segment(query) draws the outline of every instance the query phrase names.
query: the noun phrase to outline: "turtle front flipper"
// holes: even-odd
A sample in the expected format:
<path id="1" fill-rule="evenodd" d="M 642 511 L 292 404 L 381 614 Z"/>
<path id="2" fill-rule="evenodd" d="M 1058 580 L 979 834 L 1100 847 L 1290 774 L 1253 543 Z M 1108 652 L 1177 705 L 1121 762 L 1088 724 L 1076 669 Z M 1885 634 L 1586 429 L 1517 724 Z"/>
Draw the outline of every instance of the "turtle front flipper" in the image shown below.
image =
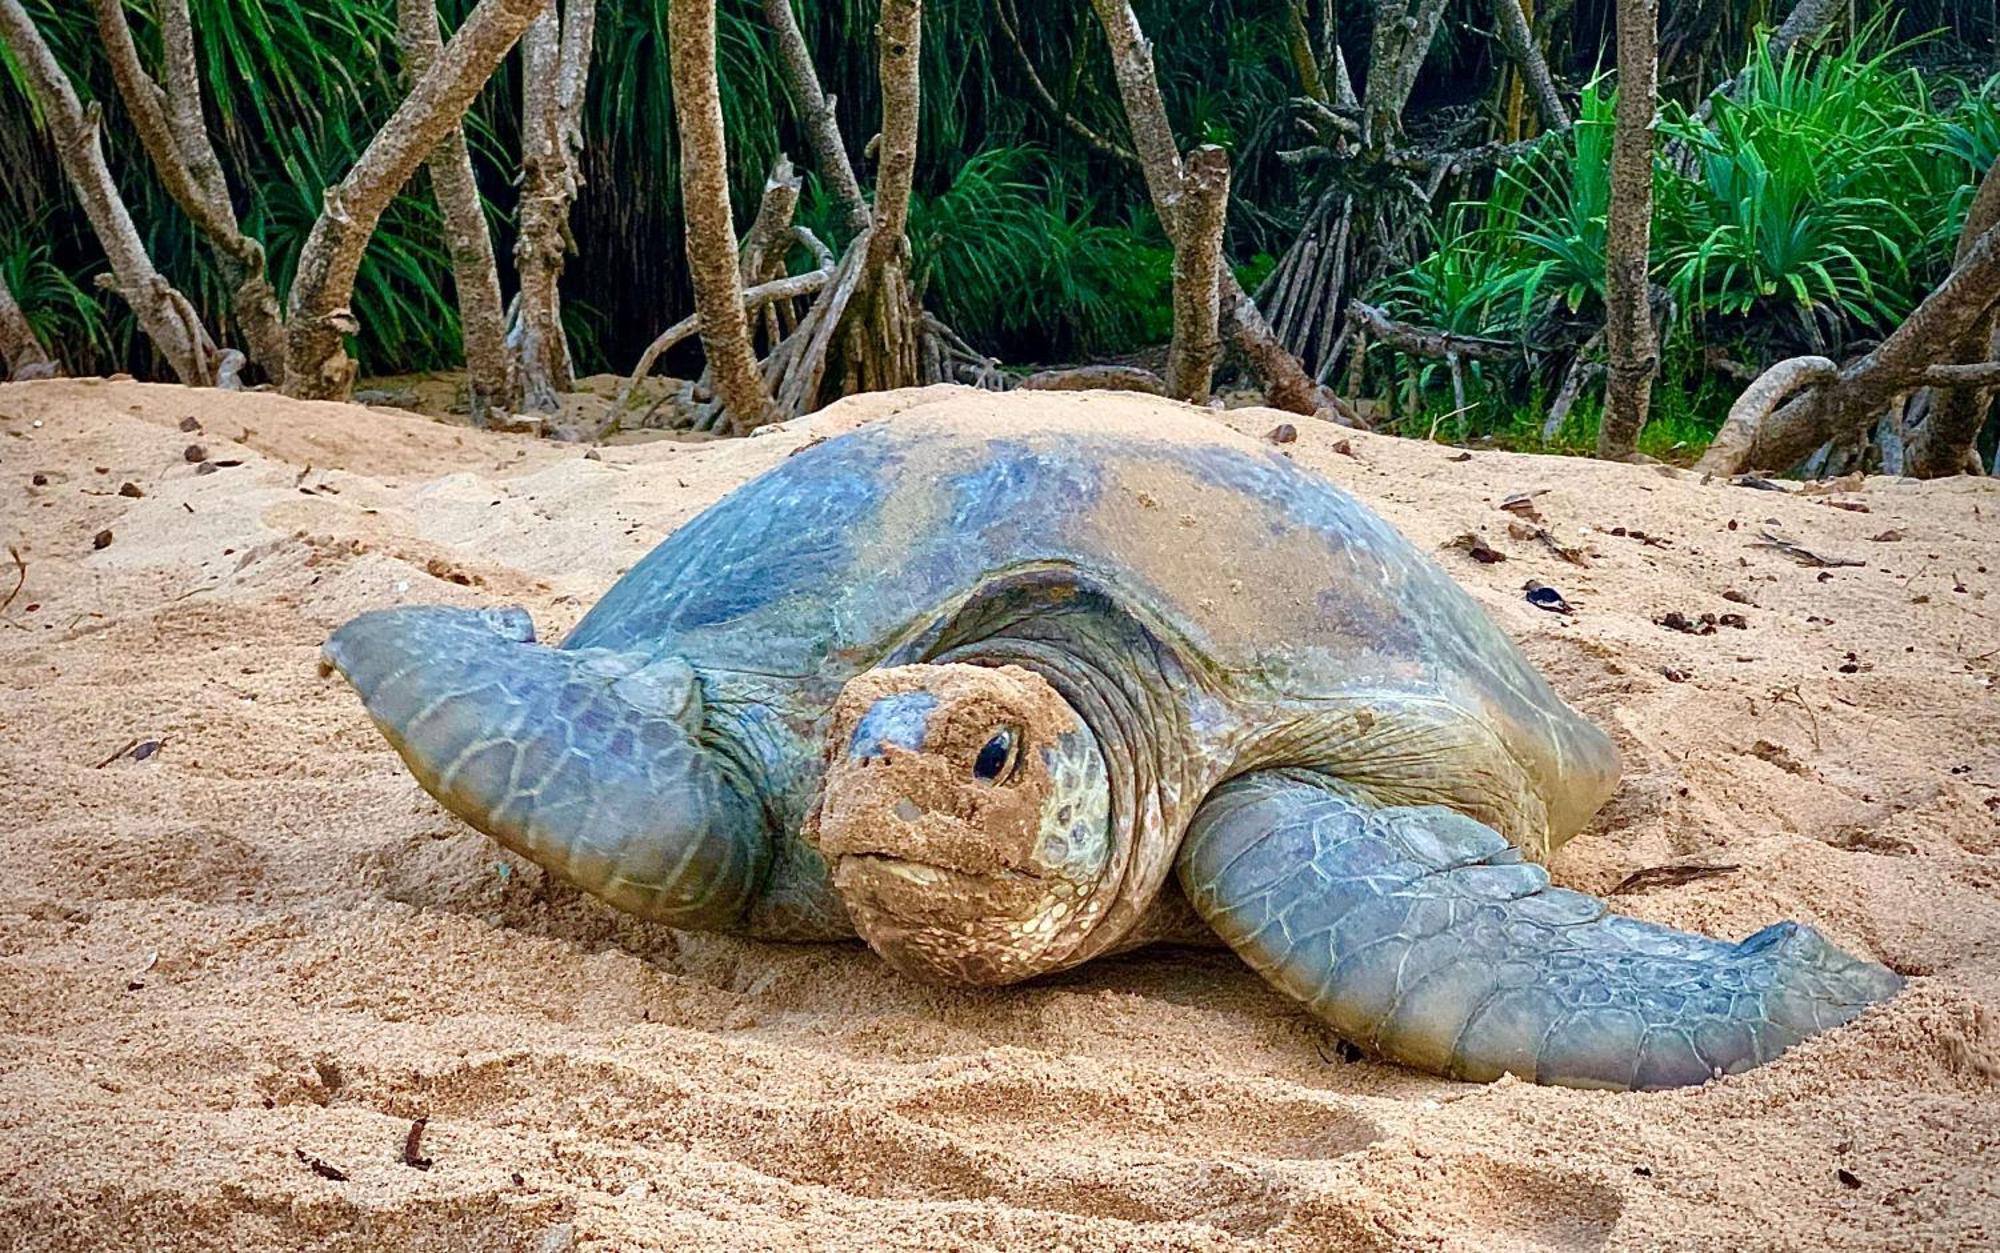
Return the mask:
<path id="1" fill-rule="evenodd" d="M 1194 907 L 1247 962 L 1349 1041 L 1406 1064 L 1459 1078 L 1487 1081 L 1506 1074 L 1567 1086 L 1641 1090 L 1686 1086 L 1762 1064 L 1801 1039 L 1845 1022 L 1900 988 L 1897 974 L 1831 946 L 1812 928 L 1783 922 L 1733 944 L 1611 914 L 1599 898 L 1558 888 L 1493 830 L 1456 811 L 1435 807 L 1375 807 L 1304 771 L 1246 775 L 1218 789 L 1199 809 L 1180 852 L 1179 878 Z"/>
<path id="2" fill-rule="evenodd" d="M 323 648 L 323 664 L 341 672 L 358 691 L 374 721 L 425 789 L 457 815 L 514 851 L 627 912 L 687 929 L 725 929 L 738 922 L 764 878 L 770 854 L 759 807 L 724 759 L 696 742 L 702 716 L 699 683 L 685 661 L 598 649 L 564 650 L 537 644 L 526 611 L 423 607 L 365 613 L 337 630 Z"/>

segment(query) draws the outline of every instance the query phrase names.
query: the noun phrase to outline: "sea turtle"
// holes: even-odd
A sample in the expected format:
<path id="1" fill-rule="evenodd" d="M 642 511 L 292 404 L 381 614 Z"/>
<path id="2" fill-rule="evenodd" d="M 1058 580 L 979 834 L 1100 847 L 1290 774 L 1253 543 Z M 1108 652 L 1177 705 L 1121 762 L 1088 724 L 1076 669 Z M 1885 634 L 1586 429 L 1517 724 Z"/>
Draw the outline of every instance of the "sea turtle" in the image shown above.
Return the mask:
<path id="1" fill-rule="evenodd" d="M 524 609 L 396 608 L 366 613 L 338 629 L 324 648 L 426 791 L 505 846 L 628 912 L 676 926 L 790 940 L 862 937 L 899 971 L 939 982 L 1005 985 L 1153 940 L 1216 936 L 1345 1039 L 1374 1053 L 1457 1078 L 1628 1088 L 1685 1086 L 1756 1065 L 1895 992 L 1899 977 L 1787 922 L 1733 944 L 1612 915 L 1597 898 L 1553 886 L 1539 862 L 1582 826 L 1614 789 L 1620 764 L 1610 739 L 1568 707 L 1441 568 L 1346 493 L 1199 411 L 1139 397 L 977 396 L 932 403 L 805 448 L 681 527 L 623 576 L 558 647 L 538 644 Z"/>

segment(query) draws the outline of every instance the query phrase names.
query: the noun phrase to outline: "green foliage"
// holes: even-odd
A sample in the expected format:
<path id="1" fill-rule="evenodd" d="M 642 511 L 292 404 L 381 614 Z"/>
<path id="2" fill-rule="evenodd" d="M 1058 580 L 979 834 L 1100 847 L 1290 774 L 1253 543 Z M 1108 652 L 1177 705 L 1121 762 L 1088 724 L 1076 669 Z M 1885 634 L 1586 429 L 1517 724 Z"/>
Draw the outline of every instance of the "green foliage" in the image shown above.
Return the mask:
<path id="1" fill-rule="evenodd" d="M 87 286 L 88 275 L 80 282 L 52 261 L 53 248 L 46 241 L 50 221 L 19 222 L 0 232 L 0 275 L 27 317 L 40 342 L 71 372 L 115 348 L 100 305 Z"/>
<path id="2" fill-rule="evenodd" d="M 1739 98 L 1719 101 L 1706 124 L 1673 103 L 1663 107 L 1661 156 L 1656 160 L 1652 274 L 1665 314 L 1662 372 L 1644 447 L 1656 455 L 1694 452 L 1719 424 L 1741 384 L 1711 372 L 1704 353 L 1712 343 L 1749 362 L 1814 352 L 1840 355 L 1855 340 L 1881 335 L 1900 321 L 1945 274 L 1976 181 L 2000 153 L 2000 79 L 1976 91 L 1948 81 L 1935 92 L 1906 60 L 1911 45 L 1889 45 L 1878 23 L 1836 52 L 1799 55 L 1775 64 L 1760 45 Z M 1444 428 L 1524 447 L 1540 446 L 1541 414 L 1571 356 L 1603 320 L 1605 235 L 1614 95 L 1601 81 L 1585 87 L 1573 131 L 1549 138 L 1514 168 L 1498 174 L 1486 199 L 1451 206 L 1431 249 L 1415 265 L 1382 281 L 1373 295 L 1399 317 L 1463 334 L 1519 339 L 1541 367 L 1467 372 L 1476 387 L 1465 414 L 1452 414 L 1446 371 L 1430 364 L 1421 376 L 1422 396 L 1402 429 L 1421 434 L 1447 414 Z M 1585 448 L 1593 442 L 1599 401 L 1593 394 L 1575 407 L 1555 446 Z"/>
<path id="3" fill-rule="evenodd" d="M 1747 341 L 1747 353 L 1778 352 L 1877 333 L 1938 277 L 1978 172 L 2000 151 L 1993 87 L 1969 93 L 1941 78 L 1933 94 L 1891 40 L 1946 24 L 1976 38 L 1959 5 L 1916 0 L 1864 7 L 1899 25 L 1836 57 L 1758 68 L 1748 99 L 1721 111 L 1689 177 L 1662 169 L 1656 279 L 1674 295 L 1673 337 Z M 929 303 L 978 345 L 1017 362 L 1121 353 L 1168 335 L 1170 256 L 1136 171 L 1085 144 L 1038 104 L 989 0 L 926 0 L 914 246 Z M 403 94 L 393 0 L 190 0 L 213 134 L 247 229 L 265 241 L 282 295 L 326 184 L 342 175 Z M 565 276 L 567 322 L 583 369 L 624 368 L 647 339 L 690 308 L 679 214 L 679 163 L 662 0 L 599 0 L 581 196 L 571 218 L 578 249 Z M 1439 223 L 1435 248 L 1375 294 L 1409 318 L 1533 342 L 1600 316 L 1610 97 L 1595 85 L 1584 94 L 1581 124 Z M 1221 142 L 1233 156 L 1230 251 L 1252 291 L 1290 241 L 1319 176 L 1276 157 L 1298 140 L 1285 103 L 1298 89 L 1287 48 L 1286 6 L 1263 0 L 1135 0 L 1179 143 Z M 10 65 L 0 64 L 0 258 L 36 295 L 24 298 L 77 369 L 143 368 L 147 350 L 123 304 L 87 281 L 103 265 Z M 389 372 L 455 363 L 459 330 L 438 218 L 420 175 L 374 237 L 354 294 L 364 369 Z M 121 114 L 87 4 L 74 0 L 23 0 L 85 98 L 102 104 L 111 165 L 157 263 L 219 327 L 228 302 L 213 256 L 164 193 Z M 741 223 L 781 150 L 808 172 L 808 222 L 828 224 L 759 0 L 720 0 L 718 46 L 733 190 Z M 1065 111 L 1114 139 L 1126 135 L 1106 52 L 1088 5 L 1013 3 L 1026 57 Z M 875 0 L 793 0 L 865 186 L 874 172 L 863 146 L 879 125 Z M 520 81 L 511 58 L 467 119 L 479 177 L 509 286 Z M 1417 91 L 1415 110 L 1466 103 L 1490 88 L 1495 65 L 1485 3 L 1454 0 Z M 1666 27 L 1696 39 L 1698 64 L 1732 61 L 1771 4 L 1669 0 Z M 1473 371 L 1476 427 L 1550 382 L 1545 371 Z M 1601 60 L 1608 3 L 1578 5 L 1559 72 Z M 1373 0 L 1334 0 L 1332 17 L 1354 72 L 1364 71 Z M 126 0 L 143 58 L 158 60 L 155 0 Z M 439 0 L 447 31 L 461 23 L 474 0 Z M 1670 106 L 1666 130 L 1692 126 Z M 1434 370 L 1425 386 L 1450 391 Z"/>
<path id="4" fill-rule="evenodd" d="M 1123 350 L 1155 341 L 1171 332 L 1171 251 L 1150 215 L 1141 227 L 1114 226 L 1095 220 L 1092 205 L 1079 199 L 1063 182 L 1043 151 L 1026 147 L 983 150 L 965 161 L 950 184 L 934 196 L 916 195 L 912 206 L 911 239 L 917 262 L 916 279 L 929 304 L 955 325 L 981 327 L 1002 352 L 1039 344 L 1057 356 L 1070 357 Z"/>
<path id="5" fill-rule="evenodd" d="M 934 301 L 973 342 L 1019 359 L 1124 350 L 1165 335 L 1166 253 L 1135 171 L 1111 165 L 1030 103 L 1021 68 L 983 0 L 931 0 L 925 5 L 916 225 L 932 224 L 931 243 L 918 242 Z M 246 228 L 265 242 L 282 296 L 325 186 L 342 175 L 402 95 L 393 0 L 190 0 L 212 129 Z M 585 369 L 622 368 L 658 328 L 688 311 L 664 0 L 600 0 L 586 124 L 585 183 L 572 219 L 579 250 L 565 276 L 573 344 Z M 1140 3 L 1175 126 L 1186 140 L 1233 143 L 1260 132 L 1294 89 L 1284 51 L 1281 7 L 1245 0 Z M 421 175 L 373 240 L 354 293 L 363 369 L 385 373 L 447 364 L 459 356 L 457 320 L 437 215 Z M 157 262 L 217 326 L 228 302 L 214 259 L 164 192 L 122 118 L 87 3 L 24 0 L 85 99 L 103 102 L 112 169 Z M 723 0 L 718 11 L 718 50 L 733 192 L 743 221 L 780 150 L 805 166 L 808 153 L 758 0 Z M 796 0 L 795 8 L 865 185 L 873 171 L 858 149 L 880 127 L 874 0 Z M 1101 40 L 1087 5 L 1016 5 L 1035 68 L 1076 114 L 1107 135 L 1123 133 Z M 0 215 L 10 220 L 81 220 L 10 66 L 0 70 Z M 468 125 L 508 285 L 519 93 L 513 59 L 484 91 Z M 144 350 L 129 313 L 114 298 L 82 288 L 107 328 L 78 346 L 79 368 L 115 368 Z M 46 260 L 75 277 L 102 263 L 88 230 L 59 231 Z M 151 0 L 127 0 L 143 57 L 155 64 L 159 46 Z M 473 0 L 441 0 L 447 31 L 463 20 Z M 1226 56 L 1211 41 L 1168 32 L 1227 30 Z"/>
<path id="6" fill-rule="evenodd" d="M 1674 110 L 1662 131 L 1692 147 L 1697 165 L 1694 177 L 1661 179 L 1659 255 L 1669 289 L 1696 318 L 1761 318 L 1781 324 L 1780 334 L 1802 347 L 1823 348 L 1850 332 L 1887 329 L 1921 299 L 1919 276 L 1932 268 L 1925 249 L 1937 243 L 1903 206 L 1943 200 L 1963 170 L 1941 155 L 1945 125 L 1916 70 L 1897 72 L 1887 62 L 1900 49 L 1865 50 L 1880 40 L 1863 37 L 1833 56 L 1792 57 L 1778 65 L 1759 47 L 1741 100 L 1720 100 L 1706 127 Z"/>

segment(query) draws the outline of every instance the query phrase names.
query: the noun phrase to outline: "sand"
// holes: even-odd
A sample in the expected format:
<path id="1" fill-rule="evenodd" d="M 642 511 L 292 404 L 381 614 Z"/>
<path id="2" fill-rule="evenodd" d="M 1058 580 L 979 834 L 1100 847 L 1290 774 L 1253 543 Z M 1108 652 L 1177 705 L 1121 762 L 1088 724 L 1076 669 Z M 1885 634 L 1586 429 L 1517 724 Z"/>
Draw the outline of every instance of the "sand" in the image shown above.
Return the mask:
<path id="1" fill-rule="evenodd" d="M 1316 1024 L 1224 953 L 1155 949 L 1012 990 L 947 992 L 904 982 L 860 946 L 785 947 L 641 926 L 552 883 L 446 815 L 407 777 L 343 684 L 316 674 L 320 640 L 352 613 L 397 602 L 524 603 L 553 638 L 642 553 L 689 516 L 811 439 L 940 395 L 872 396 L 740 442 L 579 447 L 469 431 L 392 411 L 87 379 L 0 387 L 0 542 L 18 551 L 26 582 L 0 612 L 0 1238 L 16 1248 L 1053 1249 L 1969 1248 L 2000 1243 L 2000 483 L 1868 481 L 1834 493 L 1752 490 L 1668 470 L 1453 449 L 1301 423 L 1292 455 L 1355 491 L 1443 561 L 1578 707 L 1615 733 L 1628 767 L 1617 798 L 1552 866 L 1561 883 L 1603 893 L 1654 867 L 1730 867 L 1702 877 L 1653 873 L 1613 898 L 1630 914 L 1736 938 L 1782 916 L 1801 919 L 1912 976 L 1897 1001 L 1756 1071 L 1692 1091 L 1637 1095 L 1456 1084 L 1343 1054 Z M 1497 503 L 1532 489 L 1545 527 L 1589 564 L 1570 565 Z M 1767 529 L 1854 564 L 1815 569 L 1757 541 Z M 1669 611 L 1744 617 L 1700 636 L 1656 624 Z M 1521 593 L 1529 578 L 1560 588 L 1575 615 L 1539 611 Z M 1471 531 L 1508 558 L 1481 565 L 1450 541 Z M 1226 420 L 1260 437 L 1283 418 L 1239 409 Z M 404 1163 L 407 1132 L 422 1117 L 424 1169 Z"/>

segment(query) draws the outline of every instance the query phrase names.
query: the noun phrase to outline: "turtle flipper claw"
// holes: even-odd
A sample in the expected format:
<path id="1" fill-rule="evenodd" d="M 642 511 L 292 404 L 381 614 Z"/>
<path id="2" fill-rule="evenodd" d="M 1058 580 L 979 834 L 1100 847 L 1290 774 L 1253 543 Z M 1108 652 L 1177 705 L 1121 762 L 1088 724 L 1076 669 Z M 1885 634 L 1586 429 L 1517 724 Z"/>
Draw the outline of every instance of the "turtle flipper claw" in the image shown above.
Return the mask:
<path id="1" fill-rule="evenodd" d="M 532 861 L 634 914 L 686 928 L 724 928 L 737 923 L 762 880 L 770 857 L 759 808 L 725 763 L 696 742 L 701 710 L 697 678 L 681 660 L 596 649 L 565 650 L 535 644 L 532 621 L 524 610 L 415 607 L 366 613 L 338 629 L 323 647 L 322 667 L 337 670 L 356 688 L 374 721 L 425 789 L 454 813 Z"/>
<path id="2" fill-rule="evenodd" d="M 1462 814 L 1437 807 L 1375 807 L 1308 776 L 1277 772 L 1248 776 L 1221 787 L 1196 816 L 1181 851 L 1180 881 L 1197 910 L 1252 966 L 1351 1041 L 1407 1064 L 1481 1082 L 1509 1073 L 1543 1083 L 1624 1090 L 1689 1086 L 1766 1062 L 1797 1041 L 1845 1022 L 1901 987 L 1897 974 L 1834 947 L 1810 927 L 1781 922 L 1735 944 L 1610 914 L 1596 897 L 1552 887 L 1543 868 L 1523 861 L 1498 833 Z"/>

